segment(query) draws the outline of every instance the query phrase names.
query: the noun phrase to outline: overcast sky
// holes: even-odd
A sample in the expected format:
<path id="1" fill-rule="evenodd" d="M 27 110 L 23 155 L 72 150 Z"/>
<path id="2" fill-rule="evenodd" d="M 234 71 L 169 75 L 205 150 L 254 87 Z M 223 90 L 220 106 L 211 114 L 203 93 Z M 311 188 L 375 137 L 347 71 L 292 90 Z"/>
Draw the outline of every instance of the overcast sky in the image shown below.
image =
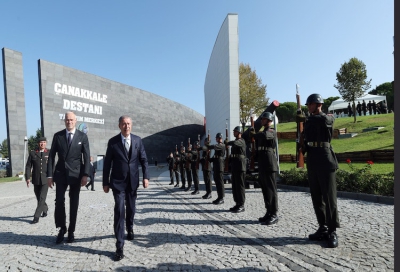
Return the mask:
<path id="1" fill-rule="evenodd" d="M 21 52 L 23 57 L 25 93 L 28 136 L 33 135 L 40 126 L 38 69 L 37 60 L 42 59 L 83 71 L 145 90 L 179 102 L 201 113 L 205 113 L 203 88 L 208 62 L 219 30 L 228 12 L 238 14 L 239 24 L 239 61 L 250 65 L 267 86 L 267 96 L 282 103 L 295 100 L 296 84 L 299 84 L 303 104 L 310 93 L 319 93 L 324 97 L 341 96 L 333 86 L 336 82 L 336 74 L 343 63 L 355 56 L 366 64 L 368 78 L 372 78 L 372 88 L 383 83 L 393 81 L 393 36 L 394 30 L 393 1 L 383 0 L 346 0 L 326 1 L 212 0 L 190 1 L 182 0 L 110 1 L 46 1 L 2 1 L 0 21 L 0 46 Z M 4 95 L 0 95 L 0 107 L 4 109 L 0 117 L 0 142 L 7 137 L 5 118 Z M 0 89 L 4 90 L 2 79 Z"/>

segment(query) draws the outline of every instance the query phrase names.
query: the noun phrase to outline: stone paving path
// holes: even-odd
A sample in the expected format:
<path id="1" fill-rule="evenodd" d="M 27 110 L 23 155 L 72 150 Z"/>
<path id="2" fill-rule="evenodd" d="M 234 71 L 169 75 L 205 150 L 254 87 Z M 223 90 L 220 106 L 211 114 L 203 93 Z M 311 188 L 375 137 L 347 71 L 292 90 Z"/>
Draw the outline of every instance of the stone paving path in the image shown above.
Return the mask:
<path id="1" fill-rule="evenodd" d="M 225 204 L 216 206 L 200 197 L 205 193 L 202 180 L 201 194 L 195 196 L 169 185 L 169 174 L 164 167 L 151 166 L 151 180 L 149 189 L 139 188 L 134 230 L 136 238 L 132 241 L 126 241 L 124 250 L 125 258 L 117 263 L 113 261 L 115 250 L 115 239 L 113 235 L 113 198 L 111 193 L 105 194 L 101 187 L 101 176 L 96 177 L 95 192 L 83 188 L 81 193 L 75 243 L 55 245 L 57 232 L 53 218 L 55 191 L 50 189 L 47 202 L 50 209 L 49 217 L 40 218 L 39 224 L 30 225 L 36 205 L 32 186 L 28 189 L 24 182 L 0 183 L 0 271 L 394 271 L 394 206 L 354 200 L 338 199 L 339 213 L 342 227 L 338 229 L 339 247 L 335 249 L 326 248 L 324 242 L 313 242 L 308 240 L 308 234 L 314 232 L 317 227 L 309 193 L 279 190 L 280 220 L 275 226 L 265 226 L 258 224 L 258 218 L 265 214 L 262 196 L 260 189 L 246 189 L 246 212 L 234 215 L 227 210 L 234 205 L 232 197 L 230 184 L 226 185 Z M 69 210 L 68 194 L 66 194 L 66 205 Z M 217 196 L 214 188 L 213 200 Z"/>

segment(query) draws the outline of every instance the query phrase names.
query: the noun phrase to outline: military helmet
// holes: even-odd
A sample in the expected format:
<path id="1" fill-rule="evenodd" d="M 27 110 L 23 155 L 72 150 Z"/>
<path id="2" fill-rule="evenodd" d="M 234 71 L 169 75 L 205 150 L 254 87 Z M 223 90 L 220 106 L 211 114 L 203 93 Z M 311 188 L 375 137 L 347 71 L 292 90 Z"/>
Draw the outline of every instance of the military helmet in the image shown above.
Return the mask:
<path id="1" fill-rule="evenodd" d="M 307 99 L 306 104 L 304 105 L 308 105 L 310 103 L 314 103 L 323 104 L 324 102 L 322 96 L 319 94 L 311 94 Z"/>
<path id="2" fill-rule="evenodd" d="M 239 126 L 236 126 L 233 131 L 235 131 L 241 133 L 241 130 Z"/>
<path id="3" fill-rule="evenodd" d="M 263 114 L 262 112 L 261 118 L 265 118 L 272 121 L 274 117 L 274 115 L 272 113 L 268 112 L 264 112 Z"/>
<path id="4" fill-rule="evenodd" d="M 222 133 L 217 133 L 216 136 L 216 138 L 223 138 Z"/>
<path id="5" fill-rule="evenodd" d="M 199 145 L 200 147 L 200 143 L 197 141 L 195 141 L 194 144 L 194 146 L 198 147 Z"/>

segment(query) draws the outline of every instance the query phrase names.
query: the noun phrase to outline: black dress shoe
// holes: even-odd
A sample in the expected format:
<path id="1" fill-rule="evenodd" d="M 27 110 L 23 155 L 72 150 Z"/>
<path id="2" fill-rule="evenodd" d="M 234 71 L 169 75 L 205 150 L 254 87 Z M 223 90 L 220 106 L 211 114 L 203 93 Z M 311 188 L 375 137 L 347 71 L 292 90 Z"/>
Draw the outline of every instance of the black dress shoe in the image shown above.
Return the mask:
<path id="1" fill-rule="evenodd" d="M 180 188 L 179 186 L 179 189 L 185 189 L 185 186 L 183 184 Z"/>
<path id="2" fill-rule="evenodd" d="M 271 225 L 276 223 L 280 220 L 279 219 L 276 215 L 271 215 L 266 219 L 267 220 L 261 223 L 263 225 Z"/>
<path id="3" fill-rule="evenodd" d="M 66 233 L 66 228 L 61 228 L 59 231 L 56 241 L 56 244 L 59 244 L 63 242 L 65 233 Z"/>
<path id="4" fill-rule="evenodd" d="M 172 182 L 168 185 L 173 185 L 175 183 L 173 182 Z"/>
<path id="5" fill-rule="evenodd" d="M 178 187 L 179 185 L 179 183 L 178 183 L 173 187 Z"/>
<path id="6" fill-rule="evenodd" d="M 85 186 L 88 191 L 89 189 L 87 185 Z"/>
<path id="7" fill-rule="evenodd" d="M 328 234 L 328 247 L 330 248 L 334 248 L 338 247 L 338 239 L 337 235 L 335 231 L 334 231 Z"/>
<path id="8" fill-rule="evenodd" d="M 48 213 L 47 215 L 47 212 L 43 212 L 41 216 L 42 217 L 47 217 Z"/>
<path id="9" fill-rule="evenodd" d="M 245 210 L 244 206 L 239 206 L 231 212 L 236 213 L 240 213 L 245 211 Z"/>
<path id="10" fill-rule="evenodd" d="M 238 207 L 238 205 L 236 205 L 234 206 L 229 209 L 231 212 L 237 209 Z"/>
<path id="11" fill-rule="evenodd" d="M 133 231 L 128 231 L 127 238 L 127 240 L 133 240 L 134 239 L 134 235 Z"/>
<path id="12" fill-rule="evenodd" d="M 219 205 L 224 203 L 224 199 L 223 198 L 221 199 L 218 198 L 211 203 L 214 203 L 212 204 Z"/>
<path id="13" fill-rule="evenodd" d="M 68 233 L 67 243 L 73 243 L 75 241 L 74 234 L 72 233 Z"/>
<path id="14" fill-rule="evenodd" d="M 328 228 L 325 226 L 320 226 L 318 230 L 314 233 L 309 235 L 309 240 L 316 241 L 324 240 L 328 238 Z"/>
<path id="15" fill-rule="evenodd" d="M 187 187 L 184 191 L 186 192 L 190 190 L 190 187 Z"/>
<path id="16" fill-rule="evenodd" d="M 38 217 L 34 217 L 34 218 L 31 222 L 31 224 L 35 224 L 39 222 L 39 218 Z"/>
<path id="17" fill-rule="evenodd" d="M 212 197 L 212 195 L 210 194 L 206 196 L 205 195 L 205 199 L 211 199 Z"/>
<path id="18" fill-rule="evenodd" d="M 270 215 L 267 213 L 262 217 L 258 218 L 259 222 L 261 223 L 267 221 L 267 220 Z"/>
<path id="19" fill-rule="evenodd" d="M 95 189 L 91 189 L 91 191 L 95 191 Z"/>
<path id="20" fill-rule="evenodd" d="M 124 258 L 123 249 L 117 249 L 116 252 L 115 256 L 114 261 L 119 261 Z"/>
<path id="21" fill-rule="evenodd" d="M 199 194 L 199 191 L 197 190 L 194 191 L 190 194 L 194 195 Z"/>

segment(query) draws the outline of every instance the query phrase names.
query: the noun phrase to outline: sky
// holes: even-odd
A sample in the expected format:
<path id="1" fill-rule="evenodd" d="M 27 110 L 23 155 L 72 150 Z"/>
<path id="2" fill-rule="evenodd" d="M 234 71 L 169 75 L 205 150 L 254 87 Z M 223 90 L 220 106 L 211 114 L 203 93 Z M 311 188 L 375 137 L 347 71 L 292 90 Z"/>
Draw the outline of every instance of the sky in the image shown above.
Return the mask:
<path id="1" fill-rule="evenodd" d="M 35 134 L 40 125 L 38 68 L 37 60 L 42 59 L 93 74 L 165 97 L 187 106 L 204 115 L 204 83 L 209 60 L 217 35 L 226 16 L 230 13 L 238 14 L 239 30 L 239 62 L 249 64 L 266 86 L 268 101 L 296 102 L 296 84 L 300 85 L 299 89 L 303 105 L 309 93 L 319 93 L 325 98 L 340 95 L 335 87 L 336 75 L 343 63 L 355 57 L 364 62 L 372 88 L 394 79 L 393 37 L 394 29 L 394 0 L 338 0 L 334 1 L 320 0 L 316 1 L 228 0 L 171 0 L 61 1 L 41 0 L 35 1 L 5 0 L 1 2 L 0 31 L 0 48 L 8 48 L 22 53 L 28 137 Z M 0 95 L 0 109 L 4 109 L 0 117 L 0 143 L 7 138 L 4 95 Z M 3 80 L 0 80 L 0 90 L 4 91 Z"/>

